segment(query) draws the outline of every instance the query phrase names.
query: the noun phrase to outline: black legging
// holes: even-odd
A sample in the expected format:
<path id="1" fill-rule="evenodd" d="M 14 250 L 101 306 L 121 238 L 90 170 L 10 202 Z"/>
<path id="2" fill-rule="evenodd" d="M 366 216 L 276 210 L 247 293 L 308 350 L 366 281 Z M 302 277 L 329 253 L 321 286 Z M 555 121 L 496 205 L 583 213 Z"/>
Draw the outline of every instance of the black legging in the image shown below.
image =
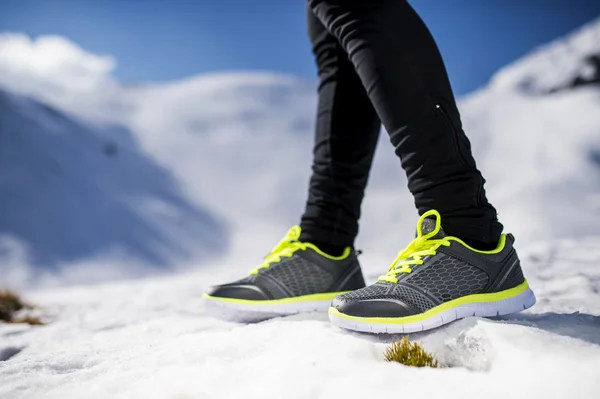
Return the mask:
<path id="1" fill-rule="evenodd" d="M 352 246 L 357 233 L 360 208 L 381 124 L 386 128 L 408 178 L 408 185 L 420 214 L 435 208 L 441 213 L 445 232 L 472 242 L 489 244 L 497 242 L 503 226 L 498 222 L 495 209 L 487 200 L 483 186 L 485 182 L 475 164 L 468 139 L 465 135 L 443 61 L 432 36 L 418 15 L 405 0 L 308 0 L 308 29 L 319 73 L 320 81 L 313 168 L 306 210 L 301 220 L 302 240 L 338 246 Z"/>

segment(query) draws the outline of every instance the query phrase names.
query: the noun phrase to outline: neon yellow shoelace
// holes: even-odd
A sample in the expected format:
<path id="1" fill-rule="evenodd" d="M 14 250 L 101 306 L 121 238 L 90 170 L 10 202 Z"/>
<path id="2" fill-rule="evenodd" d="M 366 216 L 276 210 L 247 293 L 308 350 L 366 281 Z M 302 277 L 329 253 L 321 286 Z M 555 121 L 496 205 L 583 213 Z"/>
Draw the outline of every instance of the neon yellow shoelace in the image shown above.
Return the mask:
<path id="1" fill-rule="evenodd" d="M 273 263 L 279 262 L 283 257 L 290 257 L 297 251 L 307 249 L 306 244 L 297 241 L 300 235 L 301 230 L 300 226 L 293 226 L 287 233 L 285 237 L 278 243 L 264 259 L 264 262 L 249 273 L 252 274 L 257 274 L 260 269 L 266 269 Z"/>
<path id="2" fill-rule="evenodd" d="M 421 216 L 417 224 L 417 236 L 405 249 L 401 251 L 392 263 L 387 273 L 379 277 L 378 281 L 384 281 L 394 283 L 398 282 L 397 275 L 403 273 L 412 273 L 411 265 L 422 265 L 424 262 L 422 258 L 426 256 L 435 255 L 437 249 L 441 246 L 448 246 L 452 244 L 447 237 L 436 239 L 431 239 L 441 230 L 441 215 L 435 210 L 430 210 Z M 436 216 L 436 224 L 434 230 L 426 235 L 422 235 L 422 222 L 429 216 Z"/>

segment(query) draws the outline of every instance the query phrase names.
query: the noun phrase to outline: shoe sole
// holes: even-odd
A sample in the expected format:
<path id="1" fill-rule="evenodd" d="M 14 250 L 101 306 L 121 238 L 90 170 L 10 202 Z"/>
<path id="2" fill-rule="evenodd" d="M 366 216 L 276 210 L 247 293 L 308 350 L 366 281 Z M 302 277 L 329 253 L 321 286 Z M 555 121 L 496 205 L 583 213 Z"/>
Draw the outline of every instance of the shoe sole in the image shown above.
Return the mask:
<path id="1" fill-rule="evenodd" d="M 331 301 L 337 296 L 347 292 L 337 292 L 316 294 L 273 300 L 249 300 L 230 298 L 215 297 L 205 294 L 203 297 L 204 309 L 211 315 L 221 319 L 243 323 L 250 323 L 263 321 L 273 318 L 292 315 L 301 313 L 322 312 L 327 312 L 331 305 Z"/>
<path id="2" fill-rule="evenodd" d="M 516 287 L 496 293 L 468 295 L 439 305 L 423 313 L 411 316 L 397 318 L 379 317 L 360 317 L 343 314 L 333 307 L 329 308 L 329 319 L 333 325 L 344 329 L 377 334 L 384 333 L 394 334 L 401 333 L 409 333 L 429 330 L 463 318 L 475 316 L 484 317 L 491 317 L 517 313 L 529 308 L 535 304 L 536 300 L 534 293 L 529 287 L 527 281 Z"/>

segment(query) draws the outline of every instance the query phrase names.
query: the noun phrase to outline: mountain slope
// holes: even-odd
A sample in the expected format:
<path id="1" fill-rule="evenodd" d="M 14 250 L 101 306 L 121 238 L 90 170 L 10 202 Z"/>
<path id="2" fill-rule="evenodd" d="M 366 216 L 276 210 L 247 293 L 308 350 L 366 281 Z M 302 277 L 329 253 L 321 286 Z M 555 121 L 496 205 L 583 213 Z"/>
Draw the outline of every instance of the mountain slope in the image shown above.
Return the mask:
<path id="1" fill-rule="evenodd" d="M 315 101 L 313 84 L 292 78 L 259 74 L 217 74 L 165 86 L 157 86 L 129 93 L 130 112 L 128 126 L 137 133 L 143 146 L 181 179 L 197 198 L 201 198 L 229 217 L 240 237 L 234 246 L 247 239 L 252 245 L 242 247 L 249 256 L 258 257 L 299 217 L 306 194 Z M 486 188 L 507 230 L 516 234 L 519 246 L 540 240 L 600 234 L 600 226 L 595 222 L 600 216 L 600 165 L 597 160 L 600 149 L 600 91 L 598 85 L 569 86 L 565 83 L 586 75 L 587 58 L 600 53 L 599 43 L 600 19 L 568 37 L 544 47 L 500 71 L 489 86 L 460 100 L 465 129 L 472 142 L 476 159 L 488 182 Z M 406 178 L 384 132 L 379 145 L 364 205 L 358 244 L 365 252 L 366 264 L 385 265 L 402 244 L 412 237 L 416 214 L 411 196 L 406 189 Z M 532 76 L 544 76 L 544 83 L 523 85 Z M 261 233 L 258 238 L 254 232 L 259 223 Z M 244 201 L 239 201 L 239 192 L 245 193 Z M 177 139 L 164 132 L 177 132 Z M 210 175 L 205 174 L 206 165 L 210 165 Z"/>
<path id="2" fill-rule="evenodd" d="M 0 196 L 3 200 L 0 215 L 0 230 L 5 266 L 9 270 L 1 277 L 16 285 L 39 284 L 48 279 L 60 278 L 64 283 L 139 275 L 142 268 L 171 268 L 187 258 L 208 259 L 225 250 L 227 243 L 227 230 L 220 219 L 185 196 L 171 173 L 158 165 L 138 148 L 135 138 L 125 129 L 116 127 L 96 128 L 79 122 L 53 108 L 32 100 L 0 91 Z M 128 267 L 117 267 L 116 260 Z"/>
<path id="3" fill-rule="evenodd" d="M 552 237 L 580 237 L 600 233 L 597 221 L 600 217 L 600 115 L 600 82 L 595 82 L 595 77 L 600 75 L 600 65 L 590 61 L 600 56 L 600 18 L 581 29 L 562 39 L 547 45 L 500 71 L 487 87 L 465 98 L 461 103 L 464 119 L 474 145 L 476 156 L 488 182 L 487 189 L 492 200 L 497 204 L 502 221 L 517 234 L 519 239 L 529 242 Z"/>
<path id="4" fill-rule="evenodd" d="M 131 175 L 110 177 L 120 187 L 130 186 L 136 172 L 145 181 L 157 179 L 142 176 L 157 167 L 172 175 L 174 189 L 192 205 L 218 216 L 227 224 L 229 245 L 214 247 L 224 255 L 218 262 L 237 268 L 239 253 L 254 264 L 291 225 L 298 222 L 306 195 L 310 165 L 315 102 L 314 83 L 290 77 L 266 73 L 225 73 L 200 76 L 168 84 L 121 88 L 111 77 L 93 75 L 99 70 L 106 72 L 107 60 L 92 58 L 90 85 L 79 82 L 69 93 L 68 78 L 62 70 L 54 84 L 34 83 L 51 77 L 36 75 L 27 86 L 17 85 L 25 76 L 12 64 L 6 77 L 0 76 L 0 84 L 41 99 L 62 112 L 76 116 L 79 124 L 69 126 L 70 133 L 94 131 L 100 142 L 132 142 L 153 166 L 137 168 Z M 539 240 L 600 234 L 600 148 L 600 93 L 588 68 L 589 58 L 599 53 L 600 19 L 575 34 L 544 47 L 500 71 L 487 87 L 459 101 L 466 131 L 471 140 L 475 157 L 487 180 L 487 192 L 507 230 L 516 234 L 519 247 Z M 378 274 L 403 244 L 412 237 L 416 214 L 403 172 L 384 133 L 378 149 L 363 209 L 358 246 L 365 251 L 364 260 L 369 274 Z M 187 233 L 162 231 L 158 237 L 139 238 L 141 246 L 154 247 L 156 242 L 165 240 L 170 248 L 160 256 L 162 263 L 206 265 L 205 259 L 195 255 L 197 246 L 212 247 L 212 231 L 190 218 Z M 156 257 L 125 250 L 129 261 L 110 261 L 110 269 L 124 271 L 124 275 L 146 274 Z M 100 232 L 102 224 L 122 217 L 106 208 L 98 219 Z M 113 196 L 112 189 L 95 187 L 97 195 Z M 73 206 L 82 207 L 87 200 L 75 194 Z M 48 214 L 39 195 L 40 221 Z M 22 116 L 34 123 L 43 116 L 33 113 Z M 85 68 L 91 61 L 87 57 L 74 69 Z M 67 267 L 50 262 L 49 267 L 59 271 Z M 163 222 L 149 218 L 143 222 L 160 226 Z M 102 164 L 94 163 L 97 173 L 114 173 L 101 170 Z M 567 84 L 586 78 L 591 84 Z M 214 234 L 221 243 L 224 238 L 217 228 Z M 141 266 L 129 274 L 131 262 Z M 34 135 L 36 130 L 29 129 L 21 135 Z M 246 263 L 238 267 L 243 270 L 253 267 Z M 96 152 L 102 162 L 108 158 Z"/>

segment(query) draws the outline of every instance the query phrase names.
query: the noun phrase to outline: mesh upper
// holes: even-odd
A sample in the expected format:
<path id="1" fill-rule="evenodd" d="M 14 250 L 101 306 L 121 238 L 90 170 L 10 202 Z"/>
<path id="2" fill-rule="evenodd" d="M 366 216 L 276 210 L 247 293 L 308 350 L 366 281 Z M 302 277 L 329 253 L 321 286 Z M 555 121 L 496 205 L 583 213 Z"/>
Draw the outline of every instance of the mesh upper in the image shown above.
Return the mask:
<path id="1" fill-rule="evenodd" d="M 384 282 L 378 282 L 370 286 L 339 296 L 339 300 L 348 303 L 364 300 L 389 299 L 399 300 L 409 305 L 415 310 L 422 313 L 434 307 L 438 304 L 424 294 L 410 287 L 414 286 L 444 302 L 466 295 L 482 292 L 488 282 L 488 275 L 483 271 L 461 260 L 444 255 L 440 255 L 431 264 L 419 271 L 411 274 L 406 278 L 396 284 Z"/>
<path id="2" fill-rule="evenodd" d="M 334 276 L 330 273 L 312 262 L 298 255 L 294 255 L 289 258 L 283 258 L 280 262 L 272 264 L 269 268 L 263 270 L 255 277 L 258 283 L 261 279 L 261 274 L 267 275 L 286 287 L 294 296 L 313 294 L 319 292 L 327 292 L 334 283 Z"/>
<path id="3" fill-rule="evenodd" d="M 342 295 L 337 298 L 352 302 L 354 300 L 365 300 L 380 299 L 389 298 L 387 293 L 391 286 L 391 284 L 385 283 L 377 283 L 358 290 L 353 291 Z"/>
<path id="4" fill-rule="evenodd" d="M 443 255 L 433 261 L 433 263 L 417 273 L 409 275 L 404 281 L 416 286 L 428 292 L 443 302 L 449 301 L 463 296 L 482 292 L 488 282 L 488 275 L 483 271 L 459 259 Z"/>
<path id="5" fill-rule="evenodd" d="M 395 297 L 402 300 L 406 303 L 411 306 L 419 312 L 422 313 L 438 305 L 424 295 L 417 291 L 408 287 L 401 285 L 397 285 L 394 289 L 393 293 Z"/>
<path id="6" fill-rule="evenodd" d="M 378 283 L 355 291 L 344 294 L 337 299 L 347 303 L 363 300 L 392 299 L 399 300 L 409 305 L 419 312 L 423 312 L 437 305 L 424 295 L 413 289 L 399 284 L 395 284 L 379 282 Z"/>

